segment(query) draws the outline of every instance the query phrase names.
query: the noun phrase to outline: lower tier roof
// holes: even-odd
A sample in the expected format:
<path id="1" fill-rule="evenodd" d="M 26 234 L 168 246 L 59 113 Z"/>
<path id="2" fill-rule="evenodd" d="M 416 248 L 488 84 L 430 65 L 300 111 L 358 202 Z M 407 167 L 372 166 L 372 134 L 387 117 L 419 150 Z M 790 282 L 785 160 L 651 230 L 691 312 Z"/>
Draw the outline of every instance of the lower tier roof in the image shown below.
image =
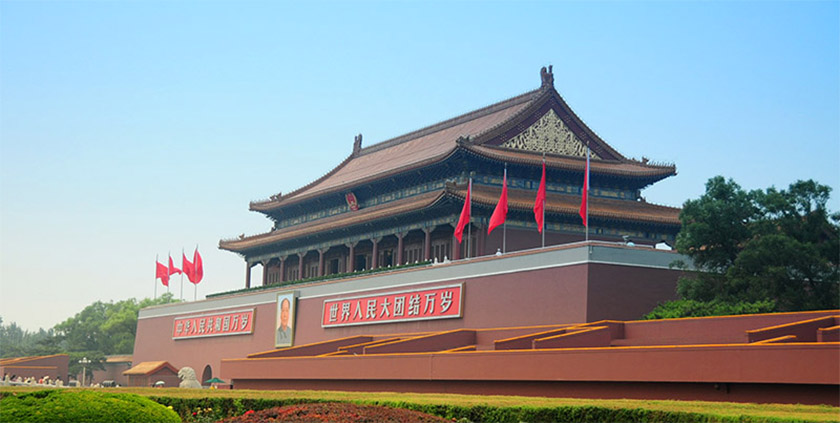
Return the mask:
<path id="1" fill-rule="evenodd" d="M 218 248 L 235 252 L 242 252 L 341 228 L 370 223 L 386 218 L 391 219 L 410 213 L 432 208 L 446 199 L 462 204 L 466 196 L 467 187 L 463 185 L 448 184 L 444 188 L 370 207 L 275 230 L 265 233 L 220 241 Z M 678 227 L 680 223 L 679 217 L 680 209 L 636 201 L 603 198 L 590 196 L 589 213 L 590 218 L 631 223 L 647 223 Z M 474 184 L 472 192 L 473 217 L 482 216 L 489 218 L 501 195 L 501 188 Z M 580 208 L 580 196 L 548 192 L 546 200 L 546 215 L 556 215 L 577 216 Z M 508 189 L 508 210 L 527 212 L 533 210 L 536 192 L 530 190 Z M 476 208 L 483 211 L 476 214 Z M 483 212 L 489 208 L 491 212 Z"/>

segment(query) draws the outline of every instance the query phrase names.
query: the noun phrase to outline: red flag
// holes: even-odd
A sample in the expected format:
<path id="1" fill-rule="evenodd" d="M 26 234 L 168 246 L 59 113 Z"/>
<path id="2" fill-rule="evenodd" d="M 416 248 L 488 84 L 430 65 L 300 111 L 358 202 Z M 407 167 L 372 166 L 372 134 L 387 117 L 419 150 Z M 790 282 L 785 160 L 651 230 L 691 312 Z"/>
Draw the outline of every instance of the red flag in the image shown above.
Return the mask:
<path id="1" fill-rule="evenodd" d="M 193 264 L 187 259 L 186 258 L 183 252 L 182 253 L 182 268 L 183 272 L 187 277 L 190 282 L 191 282 L 195 279 L 194 275 Z"/>
<path id="2" fill-rule="evenodd" d="M 170 254 L 169 259 L 169 265 L 168 270 L 169 276 L 171 276 L 175 274 L 180 274 L 183 272 L 182 271 L 174 266 L 173 261 Z"/>
<path id="3" fill-rule="evenodd" d="M 587 158 L 585 170 L 584 179 L 582 190 L 582 198 L 579 213 L 582 219 L 583 225 L 588 228 L 588 199 L 589 183 L 590 163 L 589 154 L 589 150 L 587 147 Z"/>
<path id="4" fill-rule="evenodd" d="M 471 210 L 471 187 L 472 181 L 470 178 L 464 205 L 462 209 L 460 217 L 455 229 L 454 235 L 460 244 L 462 242 L 462 238 L 464 227 L 468 224 L 470 220 Z"/>
<path id="5" fill-rule="evenodd" d="M 493 229 L 505 222 L 508 209 L 507 193 L 506 178 L 506 168 L 503 179 L 503 186 L 501 195 L 498 203 L 490 219 L 488 226 L 488 236 L 492 231 Z"/>
<path id="6" fill-rule="evenodd" d="M 546 198 L 546 181 L 545 166 L 545 162 L 543 159 L 542 168 L 542 176 L 535 201 L 534 208 L 534 213 L 539 232 L 542 232 L 544 224 L 544 213 Z"/>
<path id="7" fill-rule="evenodd" d="M 162 284 L 168 287 L 169 283 L 169 271 L 167 267 L 157 261 L 156 262 L 156 278 L 161 279 Z"/>
<path id="8" fill-rule="evenodd" d="M 202 259 L 199 253 L 196 248 L 194 253 L 193 270 L 193 274 L 196 280 L 191 280 L 192 283 L 196 284 L 200 283 L 203 277 L 203 266 Z"/>

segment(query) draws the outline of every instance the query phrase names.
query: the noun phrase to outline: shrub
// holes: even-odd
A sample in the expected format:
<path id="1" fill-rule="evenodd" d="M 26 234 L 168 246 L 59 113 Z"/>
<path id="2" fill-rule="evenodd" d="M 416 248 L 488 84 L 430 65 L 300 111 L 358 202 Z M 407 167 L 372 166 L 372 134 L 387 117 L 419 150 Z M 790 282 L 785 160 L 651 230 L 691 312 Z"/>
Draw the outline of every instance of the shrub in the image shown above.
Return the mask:
<path id="1" fill-rule="evenodd" d="M 258 411 L 248 410 L 240 416 L 231 417 L 223 420 L 223 423 L 244 423 L 285 422 L 323 422 L 346 423 L 382 422 L 431 423 L 444 423 L 450 420 L 436 416 L 411 410 L 381 406 L 334 402 L 313 403 L 276 407 Z"/>
<path id="2" fill-rule="evenodd" d="M 210 397 L 204 398 L 187 398 L 163 396 L 154 396 L 150 399 L 175 411 L 180 417 L 182 422 L 189 422 L 214 421 L 223 419 L 227 417 L 241 415 L 249 410 L 259 410 L 290 405 L 309 403 L 324 402 L 318 400 L 301 398 L 279 399 L 245 398 Z"/>
<path id="3" fill-rule="evenodd" d="M 88 390 L 51 389 L 22 394 L 4 396 L 0 402 L 0 422 L 76 422 L 151 423 L 180 423 L 181 419 L 174 411 L 145 397 L 133 394 L 124 394 L 106 393 Z"/>
<path id="4" fill-rule="evenodd" d="M 645 320 L 666 319 L 692 317 L 719 316 L 728 315 L 753 314 L 760 313 L 770 313 L 775 311 L 775 302 L 771 300 L 767 300 L 752 302 L 743 302 L 732 303 L 716 300 L 706 302 L 691 300 L 676 300 L 659 304 L 656 308 L 646 315 L 641 318 Z"/>
<path id="5" fill-rule="evenodd" d="M 305 404 L 309 407 L 326 402 L 347 402 L 363 405 L 374 405 L 418 411 L 460 423 L 478 422 L 485 423 L 556 422 L 601 422 L 678 423 L 719 422 L 747 423 L 752 422 L 791 421 L 790 416 L 776 418 L 746 414 L 730 416 L 716 414 L 710 408 L 709 413 L 658 410 L 645 408 L 615 408 L 597 405 L 519 406 L 498 406 L 486 404 L 467 405 L 445 404 L 423 404 L 406 401 L 377 399 L 341 401 L 310 398 L 227 398 L 223 397 L 207 398 L 162 397 L 151 397 L 161 404 L 170 406 L 181 415 L 183 421 L 189 423 L 215 421 L 235 416 L 242 417 L 230 421 L 249 422 L 259 422 L 261 418 L 268 418 L 268 414 L 260 413 L 261 410 Z"/>

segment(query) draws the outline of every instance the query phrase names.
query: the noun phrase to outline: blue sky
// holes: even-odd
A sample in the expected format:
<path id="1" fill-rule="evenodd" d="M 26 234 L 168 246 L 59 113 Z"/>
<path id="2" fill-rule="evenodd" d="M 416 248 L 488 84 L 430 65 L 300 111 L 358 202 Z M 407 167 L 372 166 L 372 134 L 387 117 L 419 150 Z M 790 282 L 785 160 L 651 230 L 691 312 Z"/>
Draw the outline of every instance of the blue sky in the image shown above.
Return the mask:
<path id="1" fill-rule="evenodd" d="M 675 163 L 679 174 L 643 192 L 649 202 L 676 206 L 703 193 L 706 180 L 715 175 L 729 176 L 748 189 L 786 186 L 798 179 L 814 179 L 835 189 L 830 208 L 840 211 L 840 55 L 839 2 L 374 2 L 323 2 L 141 1 L 0 2 L 0 316 L 29 330 L 51 327 L 93 302 L 153 296 L 153 258 L 198 247 L 204 257 L 205 275 L 197 296 L 244 287 L 245 262 L 235 254 L 216 249 L 219 239 L 267 231 L 270 221 L 247 210 L 249 201 L 298 188 L 328 172 L 351 152 L 354 134 L 363 133 L 366 146 L 537 88 L 540 66 L 553 65 L 557 90 L 588 125 L 625 156 Z M 193 299 L 193 285 L 185 283 L 184 298 Z M 171 288 L 180 297 L 178 279 Z"/>

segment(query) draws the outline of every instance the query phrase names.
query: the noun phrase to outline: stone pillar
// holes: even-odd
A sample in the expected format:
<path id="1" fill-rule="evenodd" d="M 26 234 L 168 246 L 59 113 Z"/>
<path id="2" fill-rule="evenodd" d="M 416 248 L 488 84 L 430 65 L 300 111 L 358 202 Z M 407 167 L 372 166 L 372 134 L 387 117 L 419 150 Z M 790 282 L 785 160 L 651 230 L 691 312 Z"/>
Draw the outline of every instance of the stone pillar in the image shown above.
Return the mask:
<path id="1" fill-rule="evenodd" d="M 431 256 L 431 232 L 433 228 L 424 228 L 423 230 L 425 235 L 424 246 L 424 260 L 426 261 L 430 260 Z"/>
<path id="2" fill-rule="evenodd" d="M 355 242 L 353 243 L 348 243 L 344 245 L 348 247 L 349 253 L 347 263 L 348 269 L 347 267 L 346 272 L 351 272 L 355 271 L 355 247 L 357 243 Z"/>
<path id="3" fill-rule="evenodd" d="M 282 282 L 281 283 L 285 281 L 285 263 L 287 256 L 283 256 L 278 258 L 280 262 L 280 273 L 279 282 Z"/>
<path id="4" fill-rule="evenodd" d="M 299 263 L 298 267 L 299 271 L 298 280 L 300 280 L 304 279 L 304 256 L 306 255 L 306 251 L 302 252 L 297 253 L 297 254 L 299 258 Z"/>
<path id="5" fill-rule="evenodd" d="M 381 240 L 383 238 L 379 237 L 381 238 L 373 238 L 369 240 L 373 243 L 372 252 L 371 269 L 375 269 L 378 268 L 378 244 Z"/>
<path id="6" fill-rule="evenodd" d="M 251 264 L 247 261 L 246 260 L 246 265 L 245 284 L 245 288 L 250 288 L 251 274 Z"/>
<path id="7" fill-rule="evenodd" d="M 397 250 L 396 261 L 396 265 L 399 266 L 403 264 L 403 260 L 404 240 L 406 233 L 397 233 L 396 235 L 398 239 Z"/>
<path id="8" fill-rule="evenodd" d="M 320 249 L 318 251 L 319 253 L 319 257 L 318 274 L 319 277 L 324 276 L 325 272 L 325 252 L 329 249 Z"/>

